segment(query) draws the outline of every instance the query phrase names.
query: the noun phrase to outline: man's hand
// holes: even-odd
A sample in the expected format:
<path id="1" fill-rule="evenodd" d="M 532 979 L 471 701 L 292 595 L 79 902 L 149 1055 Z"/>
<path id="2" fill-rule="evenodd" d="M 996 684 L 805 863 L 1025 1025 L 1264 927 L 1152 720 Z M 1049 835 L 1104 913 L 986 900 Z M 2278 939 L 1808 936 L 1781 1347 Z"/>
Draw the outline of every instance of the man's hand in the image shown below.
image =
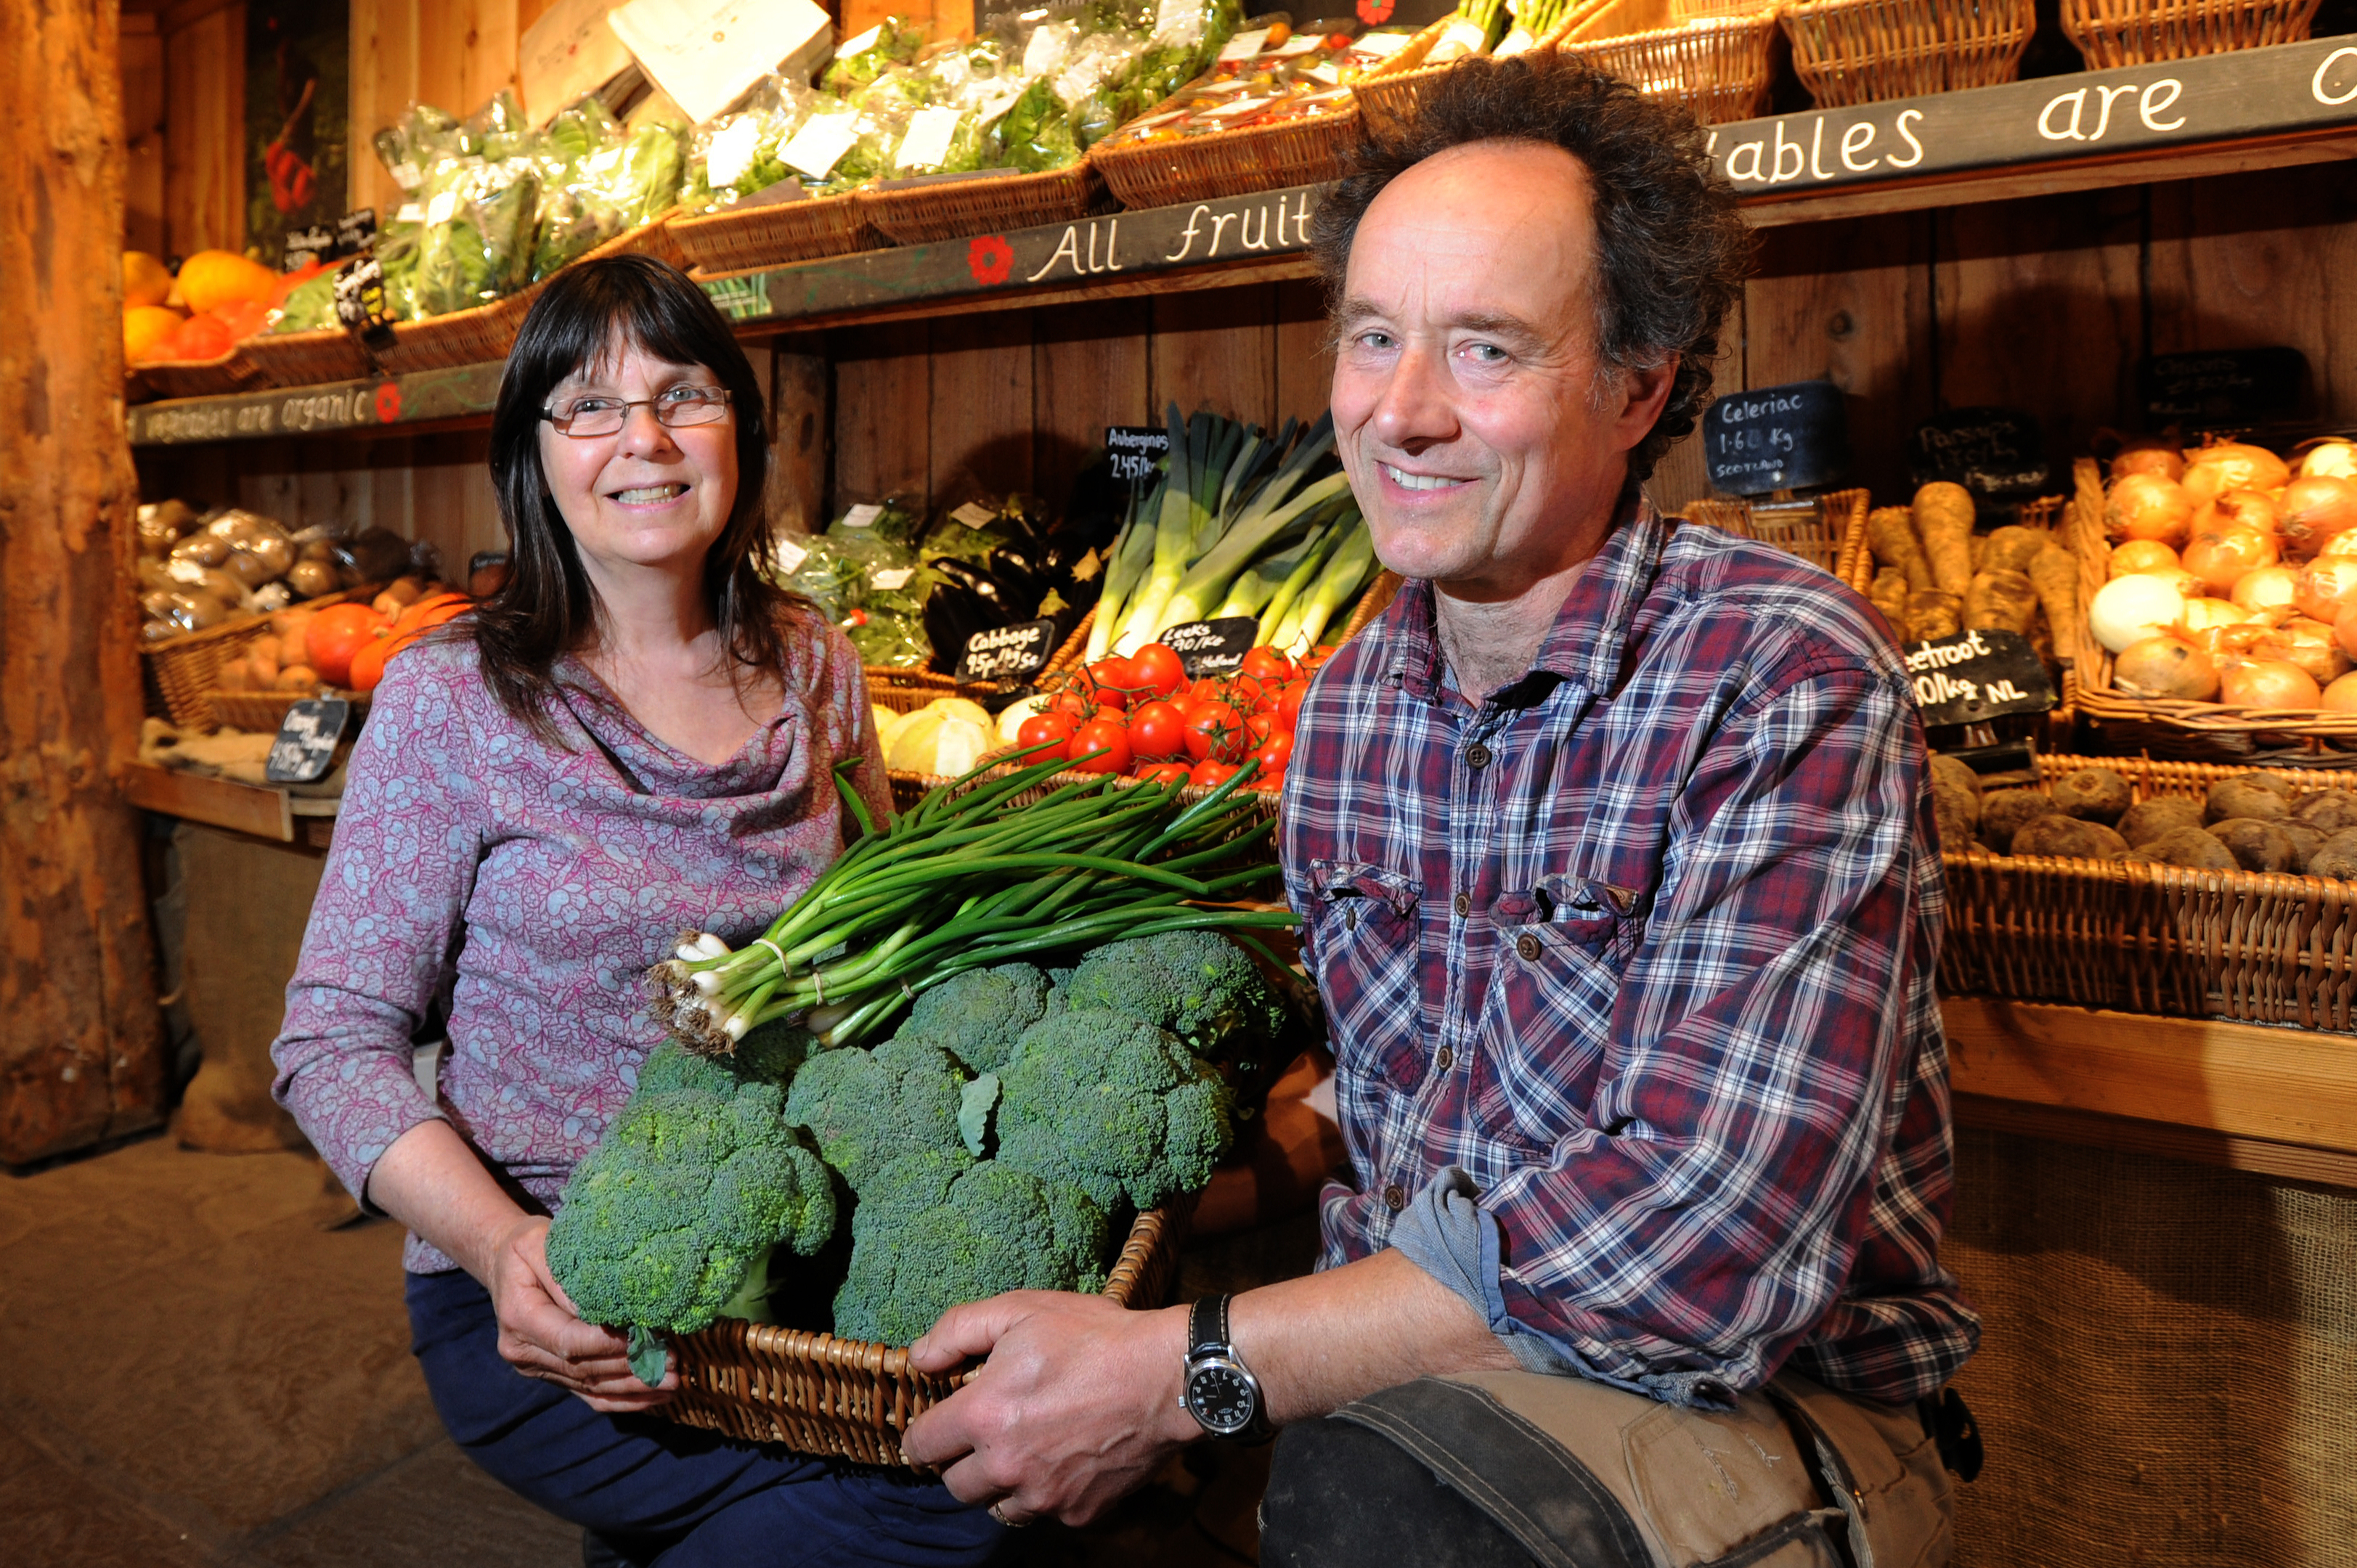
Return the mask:
<path id="1" fill-rule="evenodd" d="M 1026 1291 L 953 1308 L 910 1349 L 910 1365 L 921 1371 L 945 1374 L 974 1357 L 988 1358 L 971 1383 L 910 1423 L 902 1446 L 911 1460 L 939 1467 L 952 1493 L 965 1502 L 993 1502 L 1003 1520 L 1018 1525 L 1046 1516 L 1077 1526 L 1092 1521 L 1151 1475 L 1173 1450 L 1201 1431 L 1178 1402 L 1186 1348 L 1186 1310 L 1132 1312 L 1096 1295 Z"/>
<path id="2" fill-rule="evenodd" d="M 662 1385 L 651 1389 L 632 1372 L 627 1358 L 628 1339 L 610 1329 L 585 1323 L 550 1272 L 545 1258 L 545 1238 L 551 1222 L 545 1217 L 526 1216 L 501 1236 L 491 1255 L 489 1285 L 500 1330 L 498 1348 L 500 1356 L 526 1376 L 551 1381 L 583 1398 L 593 1409 L 611 1414 L 640 1412 L 666 1402 L 677 1389 L 677 1370 L 668 1370 Z"/>

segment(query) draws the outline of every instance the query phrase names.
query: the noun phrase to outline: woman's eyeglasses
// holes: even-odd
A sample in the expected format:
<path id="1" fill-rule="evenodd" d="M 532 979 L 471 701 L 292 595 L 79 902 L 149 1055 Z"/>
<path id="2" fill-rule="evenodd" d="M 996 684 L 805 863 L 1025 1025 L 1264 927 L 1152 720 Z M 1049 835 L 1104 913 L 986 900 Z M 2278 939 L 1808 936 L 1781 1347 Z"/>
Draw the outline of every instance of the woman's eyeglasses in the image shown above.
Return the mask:
<path id="1" fill-rule="evenodd" d="M 552 424 L 559 434 L 576 439 L 600 437 L 619 434 L 624 427 L 631 407 L 651 406 L 661 424 L 675 428 L 714 424 L 726 415 L 730 393 L 724 388 L 684 385 L 669 388 L 651 399 L 629 400 L 599 395 L 583 396 L 542 411 L 541 418 Z"/>

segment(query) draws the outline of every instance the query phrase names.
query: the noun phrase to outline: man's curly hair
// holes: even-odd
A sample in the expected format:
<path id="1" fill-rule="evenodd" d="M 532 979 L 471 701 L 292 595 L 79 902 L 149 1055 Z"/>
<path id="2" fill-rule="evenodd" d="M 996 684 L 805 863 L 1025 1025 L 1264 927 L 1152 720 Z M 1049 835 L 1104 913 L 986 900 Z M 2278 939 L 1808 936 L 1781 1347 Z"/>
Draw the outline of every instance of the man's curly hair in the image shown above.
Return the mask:
<path id="1" fill-rule="evenodd" d="M 1562 147 L 1587 172 L 1597 235 L 1597 343 L 1606 370 L 1645 370 L 1678 357 L 1672 390 L 1655 426 L 1628 455 L 1631 478 L 1642 481 L 1669 447 L 1694 429 L 1708 397 L 1721 327 L 1750 266 L 1751 245 L 1730 188 L 1712 175 L 1704 130 L 1684 110 L 1647 102 L 1631 87 L 1566 56 L 1535 52 L 1504 59 L 1465 59 L 1424 90 L 1413 122 L 1397 137 L 1362 139 L 1350 174 L 1321 199 L 1311 223 L 1312 246 L 1331 298 L 1338 304 L 1353 238 L 1365 213 L 1385 186 L 1422 160 L 1456 146 L 1488 141 L 1521 141 Z"/>

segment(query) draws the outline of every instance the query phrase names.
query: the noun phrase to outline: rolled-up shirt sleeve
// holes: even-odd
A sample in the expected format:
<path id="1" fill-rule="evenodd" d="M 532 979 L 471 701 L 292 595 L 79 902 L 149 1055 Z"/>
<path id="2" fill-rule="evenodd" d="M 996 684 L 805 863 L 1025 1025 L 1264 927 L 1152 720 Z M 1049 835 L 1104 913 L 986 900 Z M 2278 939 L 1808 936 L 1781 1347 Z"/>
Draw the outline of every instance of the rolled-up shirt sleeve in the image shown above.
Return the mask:
<path id="1" fill-rule="evenodd" d="M 483 846 L 482 813 L 467 716 L 451 685 L 430 678 L 425 660 L 395 663 L 373 698 L 367 725 L 353 749 L 336 832 L 287 997 L 285 1023 L 271 1049 L 277 1070 L 274 1091 L 350 1192 L 366 1203 L 366 1183 L 376 1162 L 402 1133 L 443 1113 L 414 1077 L 413 1044 L 448 974 Z"/>

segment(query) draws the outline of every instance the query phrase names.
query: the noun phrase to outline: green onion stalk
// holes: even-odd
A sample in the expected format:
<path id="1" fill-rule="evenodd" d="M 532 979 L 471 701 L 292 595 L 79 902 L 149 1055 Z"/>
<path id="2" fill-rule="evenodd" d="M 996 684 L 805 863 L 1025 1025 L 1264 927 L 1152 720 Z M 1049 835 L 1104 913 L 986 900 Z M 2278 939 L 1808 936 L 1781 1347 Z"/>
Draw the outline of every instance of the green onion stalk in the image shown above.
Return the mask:
<path id="1" fill-rule="evenodd" d="M 654 1014 L 691 1052 L 725 1057 L 754 1027 L 797 1017 L 822 1047 L 856 1045 L 873 1037 L 916 995 L 965 970 L 1181 929 L 1227 929 L 1250 944 L 1249 930 L 1296 925 L 1290 911 L 1218 907 L 1243 886 L 1275 874 L 1268 865 L 1215 875 L 1209 869 L 1275 831 L 1254 799 L 1235 794 L 1253 770 L 1247 767 L 1200 802 L 1183 803 L 1177 785 L 1120 782 L 1109 775 L 1063 785 L 1027 806 L 1011 803 L 1067 767 L 1053 756 L 1001 779 L 977 782 L 996 760 L 931 791 L 914 808 L 878 829 L 844 776 L 856 758 L 835 772 L 836 788 L 865 833 L 757 939 L 735 950 L 709 933 L 683 933 L 673 957 L 648 972 Z"/>

